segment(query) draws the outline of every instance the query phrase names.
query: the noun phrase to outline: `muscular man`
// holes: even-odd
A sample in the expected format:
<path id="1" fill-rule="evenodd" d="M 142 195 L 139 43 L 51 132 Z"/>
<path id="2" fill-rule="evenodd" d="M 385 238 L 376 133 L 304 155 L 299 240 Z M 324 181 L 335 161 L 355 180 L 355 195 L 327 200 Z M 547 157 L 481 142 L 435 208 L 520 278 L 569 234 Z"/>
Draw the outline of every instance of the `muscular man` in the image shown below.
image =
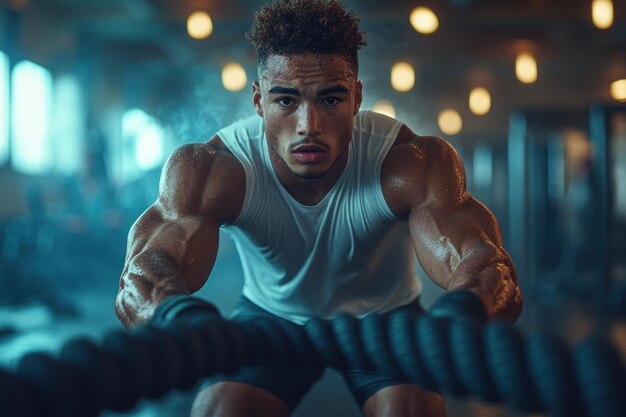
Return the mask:
<path id="1" fill-rule="evenodd" d="M 284 0 L 260 8 L 248 37 L 257 49 L 259 81 L 253 84 L 253 102 L 257 115 L 220 130 L 208 143 L 185 145 L 176 150 L 165 165 L 157 201 L 142 214 L 130 232 L 126 260 L 115 310 L 127 327 L 148 320 L 158 305 L 169 296 L 194 293 L 204 285 L 215 261 L 220 228 L 232 237 L 240 253 L 245 279 L 242 298 L 233 315 L 233 320 L 248 320 L 267 315 L 301 324 L 313 317 L 329 318 L 344 312 L 358 317 L 397 308 L 419 309 L 420 285 L 414 272 L 415 255 L 430 278 L 446 291 L 465 290 L 477 295 L 489 316 L 515 319 L 521 311 L 521 298 L 513 265 L 503 246 L 497 222 L 489 210 L 467 193 L 461 160 L 451 145 L 441 138 L 418 136 L 397 120 L 367 111 L 359 111 L 362 98 L 362 83 L 358 78 L 357 51 L 365 44 L 358 26 L 358 17 L 333 0 Z M 287 416 L 322 373 L 321 369 L 290 370 L 255 367 L 210 379 L 200 391 L 192 409 L 193 416 Z M 342 375 L 366 416 L 444 416 L 443 397 L 400 380 L 352 369 Z"/>

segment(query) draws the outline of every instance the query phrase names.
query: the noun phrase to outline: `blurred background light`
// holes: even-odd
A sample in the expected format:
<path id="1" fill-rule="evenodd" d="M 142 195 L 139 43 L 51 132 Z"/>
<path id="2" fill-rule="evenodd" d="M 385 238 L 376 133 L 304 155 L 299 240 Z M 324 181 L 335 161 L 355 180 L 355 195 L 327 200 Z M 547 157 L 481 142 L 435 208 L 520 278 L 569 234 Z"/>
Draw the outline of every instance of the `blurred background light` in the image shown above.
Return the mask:
<path id="1" fill-rule="evenodd" d="M 55 92 L 52 124 L 53 142 L 55 157 L 55 171 L 63 175 L 70 175 L 80 171 L 84 146 L 83 139 L 85 132 L 84 123 L 84 108 L 83 99 L 79 82 L 73 75 L 62 75 L 57 78 L 54 88 Z"/>
<path id="2" fill-rule="evenodd" d="M 462 120 L 460 115 L 457 110 L 451 109 L 444 109 L 439 113 L 438 120 L 438 125 L 440 129 L 444 134 L 451 135 L 455 135 L 461 132 L 462 126 Z"/>
<path id="3" fill-rule="evenodd" d="M 384 100 L 378 100 L 374 105 L 372 109 L 375 112 L 394 118 L 396 113 L 393 105 L 390 101 L 386 100 L 382 99 Z"/>
<path id="4" fill-rule="evenodd" d="M 477 87 L 472 89 L 469 96 L 469 107 L 472 112 L 477 115 L 485 115 L 490 111 L 491 107 L 491 97 L 489 92 L 486 88 L 482 87 Z"/>
<path id="5" fill-rule="evenodd" d="M 25 9 L 28 5 L 29 1 L 27 0 L 8 0 L 7 3 L 10 8 L 16 11 L 21 11 Z"/>
<path id="6" fill-rule="evenodd" d="M 124 114 L 122 118 L 122 135 L 131 145 L 134 144 L 134 161 L 140 170 L 145 171 L 156 167 L 162 163 L 164 159 L 164 149 L 165 135 L 163 129 L 157 120 L 142 110 L 140 109 L 131 109 Z"/>
<path id="7" fill-rule="evenodd" d="M 9 152 L 9 118 L 8 114 L 9 108 L 9 61 L 7 55 L 0 51 L 0 165 L 4 164 L 7 161 Z"/>
<path id="8" fill-rule="evenodd" d="M 438 29 L 439 25 L 439 21 L 437 15 L 430 9 L 426 7 L 417 7 L 412 10 L 410 17 L 410 23 L 414 30 L 422 34 L 429 34 L 434 33 Z"/>
<path id="9" fill-rule="evenodd" d="M 626 101 L 626 79 L 622 79 L 612 82 L 610 88 L 612 98 L 618 101 Z"/>
<path id="10" fill-rule="evenodd" d="M 537 80 L 538 74 L 537 63 L 533 55 L 529 53 L 522 53 L 516 56 L 515 66 L 516 76 L 520 82 L 528 84 L 533 83 Z"/>
<path id="11" fill-rule="evenodd" d="M 406 62 L 398 62 L 393 65 L 391 72 L 391 84 L 394 90 L 401 92 L 407 92 L 411 90 L 414 86 L 415 82 L 415 73 L 414 69 L 412 65 Z"/>
<path id="12" fill-rule="evenodd" d="M 21 61 L 14 68 L 12 77 L 11 124 L 12 137 L 11 148 L 12 162 L 17 170 L 29 174 L 45 174 L 51 170 L 54 158 L 49 134 L 52 93 L 52 75 L 48 70 L 30 61 Z"/>
<path id="13" fill-rule="evenodd" d="M 474 149 L 473 160 L 473 179 L 475 187 L 481 189 L 487 188 L 492 185 L 493 173 L 493 152 L 492 148 L 486 145 L 479 145 Z"/>
<path id="14" fill-rule="evenodd" d="M 595 26 L 600 29 L 607 29 L 611 27 L 613 23 L 614 16 L 613 9 L 613 4 L 612 0 L 592 0 L 592 20 Z"/>
<path id="15" fill-rule="evenodd" d="M 187 20 L 187 29 L 189 36 L 195 39 L 203 39 L 208 38 L 212 34 L 213 30 L 213 24 L 210 15 L 203 11 L 197 11 L 190 14 Z"/>
<path id="16" fill-rule="evenodd" d="M 222 70 L 222 81 L 223 85 L 227 90 L 232 91 L 240 91 L 246 87 L 247 81 L 247 76 L 245 70 L 241 64 L 232 62 L 225 65 Z"/>

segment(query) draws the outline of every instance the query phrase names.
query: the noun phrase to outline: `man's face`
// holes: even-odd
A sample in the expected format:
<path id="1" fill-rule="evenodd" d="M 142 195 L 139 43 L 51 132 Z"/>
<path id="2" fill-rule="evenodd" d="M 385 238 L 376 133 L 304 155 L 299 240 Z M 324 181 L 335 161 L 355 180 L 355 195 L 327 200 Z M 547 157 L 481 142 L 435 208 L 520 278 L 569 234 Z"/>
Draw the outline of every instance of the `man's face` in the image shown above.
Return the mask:
<path id="1" fill-rule="evenodd" d="M 253 84 L 253 100 L 257 113 L 264 118 L 266 134 L 272 160 L 279 176 L 291 174 L 301 179 L 316 179 L 324 176 L 338 159 L 346 161 L 344 157 L 352 135 L 353 118 L 361 105 L 361 82 L 357 80 L 355 71 L 346 59 L 337 55 L 317 55 L 312 53 L 292 56 L 273 55 L 268 57 L 266 66 L 260 72 L 260 81 Z"/>

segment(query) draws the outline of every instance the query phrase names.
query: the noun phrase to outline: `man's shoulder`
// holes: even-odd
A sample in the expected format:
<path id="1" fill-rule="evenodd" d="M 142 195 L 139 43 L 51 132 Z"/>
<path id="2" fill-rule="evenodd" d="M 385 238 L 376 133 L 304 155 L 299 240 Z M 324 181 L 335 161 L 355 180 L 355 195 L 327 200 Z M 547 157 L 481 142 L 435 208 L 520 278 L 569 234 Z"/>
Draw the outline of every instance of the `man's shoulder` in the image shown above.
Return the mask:
<path id="1" fill-rule="evenodd" d="M 389 152 L 387 159 L 394 163 L 403 162 L 408 163 L 407 168 L 412 168 L 416 166 L 435 163 L 442 160 L 449 160 L 456 155 L 456 151 L 450 143 L 441 137 L 435 136 L 425 136 L 419 135 L 410 130 L 406 125 L 402 125 L 394 142 Z"/>
<path id="2" fill-rule="evenodd" d="M 236 171 L 240 169 L 241 165 L 237 159 L 228 148 L 221 140 L 219 136 L 216 135 L 205 143 L 190 143 L 179 146 L 172 154 L 167 163 L 169 169 L 172 169 L 193 175 L 217 168 L 224 171 L 228 174 L 234 174 L 230 171 Z"/>
<path id="3" fill-rule="evenodd" d="M 383 164 L 381 171 L 381 179 L 384 193 L 394 212 L 398 213 L 429 199 L 434 196 L 445 194 L 445 189 L 457 188 L 449 186 L 455 183 L 464 187 L 464 172 L 460 157 L 452 145 L 443 138 L 435 136 L 423 136 L 415 134 L 407 126 L 403 125 Z"/>
<path id="4" fill-rule="evenodd" d="M 245 173 L 240 163 L 221 142 L 217 136 L 206 143 L 191 143 L 182 145 L 175 150 L 166 163 L 161 181 L 161 197 L 167 197 L 172 201 L 176 200 L 178 205 L 186 205 L 190 204 L 203 212 L 219 210 L 219 217 L 227 219 L 234 218 L 240 209 L 245 191 Z"/>

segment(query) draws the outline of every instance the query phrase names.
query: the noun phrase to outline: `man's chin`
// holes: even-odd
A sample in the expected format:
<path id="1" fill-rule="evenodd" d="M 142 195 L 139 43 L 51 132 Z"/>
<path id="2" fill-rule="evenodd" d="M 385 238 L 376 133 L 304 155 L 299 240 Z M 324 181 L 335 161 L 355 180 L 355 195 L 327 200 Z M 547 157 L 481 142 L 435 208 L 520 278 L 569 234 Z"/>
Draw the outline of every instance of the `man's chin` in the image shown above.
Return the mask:
<path id="1" fill-rule="evenodd" d="M 294 170 L 292 169 L 291 171 L 294 176 L 300 179 L 305 180 L 312 180 L 319 179 L 323 177 L 327 174 L 327 171 L 322 172 L 318 171 L 310 170 L 300 170 L 302 171 Z"/>

